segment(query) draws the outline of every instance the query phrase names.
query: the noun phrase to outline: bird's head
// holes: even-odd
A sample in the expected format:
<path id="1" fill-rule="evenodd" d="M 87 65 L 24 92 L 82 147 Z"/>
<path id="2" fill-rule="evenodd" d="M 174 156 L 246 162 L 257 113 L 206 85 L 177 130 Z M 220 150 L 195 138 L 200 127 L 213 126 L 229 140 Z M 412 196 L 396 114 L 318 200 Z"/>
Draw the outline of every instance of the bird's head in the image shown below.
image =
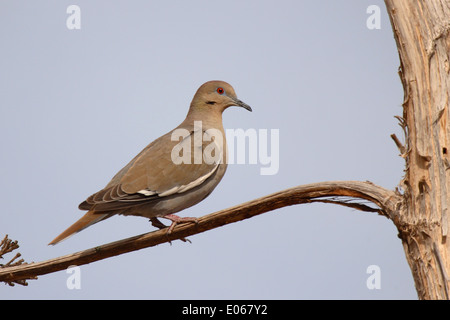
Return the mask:
<path id="1" fill-rule="evenodd" d="M 252 111 L 251 107 L 242 101 L 238 99 L 233 87 L 229 84 L 223 81 L 210 81 L 203 84 L 197 91 L 191 103 L 190 109 L 193 111 L 216 111 L 223 112 L 227 108 L 231 106 L 238 106 L 243 108 L 249 111 Z"/>

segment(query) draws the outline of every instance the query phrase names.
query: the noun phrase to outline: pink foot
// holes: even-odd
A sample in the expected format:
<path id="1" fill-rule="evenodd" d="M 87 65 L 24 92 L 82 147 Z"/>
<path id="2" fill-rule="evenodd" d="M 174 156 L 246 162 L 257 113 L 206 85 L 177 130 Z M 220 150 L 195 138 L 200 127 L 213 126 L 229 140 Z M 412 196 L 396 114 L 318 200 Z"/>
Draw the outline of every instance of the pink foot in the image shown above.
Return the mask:
<path id="1" fill-rule="evenodd" d="M 198 219 L 193 217 L 180 217 L 176 215 L 172 214 L 170 214 L 163 217 L 172 221 L 172 223 L 169 228 L 167 232 L 167 234 L 170 234 L 173 230 L 176 225 L 180 223 L 187 223 L 192 222 L 197 224 L 198 223 Z"/>

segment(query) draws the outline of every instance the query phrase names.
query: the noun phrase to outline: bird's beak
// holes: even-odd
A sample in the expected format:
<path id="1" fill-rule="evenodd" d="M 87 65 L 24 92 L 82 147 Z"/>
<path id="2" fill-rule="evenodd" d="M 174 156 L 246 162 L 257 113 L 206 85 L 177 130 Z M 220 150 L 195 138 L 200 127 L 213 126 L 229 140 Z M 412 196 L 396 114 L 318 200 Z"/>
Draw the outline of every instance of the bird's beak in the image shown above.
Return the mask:
<path id="1" fill-rule="evenodd" d="M 235 105 L 243 108 L 251 112 L 252 112 L 252 109 L 249 105 L 238 99 L 234 99 L 234 102 L 237 104 Z"/>

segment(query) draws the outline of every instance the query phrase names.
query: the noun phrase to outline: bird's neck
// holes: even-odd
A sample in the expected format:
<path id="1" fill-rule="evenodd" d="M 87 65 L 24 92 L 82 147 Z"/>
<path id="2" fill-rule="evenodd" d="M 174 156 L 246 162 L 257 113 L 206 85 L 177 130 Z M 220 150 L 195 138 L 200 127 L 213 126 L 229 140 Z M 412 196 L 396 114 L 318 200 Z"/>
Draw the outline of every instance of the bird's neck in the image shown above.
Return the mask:
<path id="1" fill-rule="evenodd" d="M 222 112 L 220 111 L 209 108 L 209 110 L 195 109 L 191 108 L 188 113 L 185 120 L 182 122 L 186 126 L 193 126 L 195 122 L 200 122 L 204 130 L 212 128 L 218 129 L 223 131 L 222 116 Z"/>

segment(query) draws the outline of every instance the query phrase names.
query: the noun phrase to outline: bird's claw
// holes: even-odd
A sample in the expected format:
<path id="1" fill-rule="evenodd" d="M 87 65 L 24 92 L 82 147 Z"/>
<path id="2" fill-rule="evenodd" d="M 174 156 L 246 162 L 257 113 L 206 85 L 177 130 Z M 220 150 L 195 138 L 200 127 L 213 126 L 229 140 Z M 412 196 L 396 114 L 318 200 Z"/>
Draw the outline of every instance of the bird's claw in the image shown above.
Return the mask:
<path id="1" fill-rule="evenodd" d="M 176 215 L 170 214 L 163 217 L 172 221 L 172 222 L 167 232 L 167 234 L 171 234 L 174 228 L 177 224 L 184 223 L 193 223 L 191 222 L 198 224 L 198 219 L 193 217 L 180 217 Z"/>
<path id="2" fill-rule="evenodd" d="M 197 218 L 189 217 L 180 217 L 176 215 L 172 214 L 170 214 L 163 217 L 173 222 L 171 224 L 169 227 L 164 224 L 155 217 L 151 218 L 150 219 L 152 226 L 153 226 L 159 229 L 163 229 L 168 227 L 166 234 L 167 235 L 171 234 L 174 228 L 177 224 L 184 223 L 188 223 L 192 222 L 198 224 L 198 220 Z M 184 238 L 180 238 L 181 241 L 186 242 L 193 243 L 188 239 Z M 171 244 L 171 242 L 169 239 L 169 243 Z"/>

